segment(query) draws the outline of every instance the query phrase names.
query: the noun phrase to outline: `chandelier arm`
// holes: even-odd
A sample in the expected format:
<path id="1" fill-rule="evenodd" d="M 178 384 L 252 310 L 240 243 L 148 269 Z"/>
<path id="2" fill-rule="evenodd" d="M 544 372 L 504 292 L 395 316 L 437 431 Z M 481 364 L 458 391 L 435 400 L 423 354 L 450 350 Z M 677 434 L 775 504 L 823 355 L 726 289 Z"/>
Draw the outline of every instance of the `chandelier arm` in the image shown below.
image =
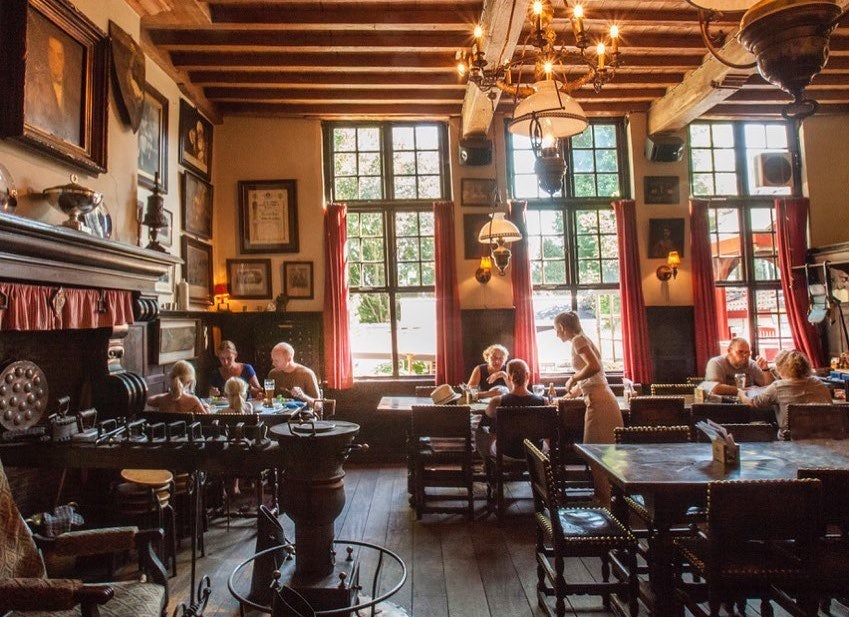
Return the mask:
<path id="1" fill-rule="evenodd" d="M 532 86 L 524 84 L 507 84 L 500 80 L 495 83 L 496 85 L 501 91 L 513 96 L 516 96 L 522 98 L 529 96 L 535 92 L 534 88 Z"/>
<path id="2" fill-rule="evenodd" d="M 751 69 L 757 67 L 757 62 L 753 62 L 744 64 L 734 63 L 723 58 L 711 41 L 708 31 L 710 24 L 711 18 L 716 12 L 707 10 L 699 8 L 699 20 L 701 36 L 705 45 L 713 57 L 724 65 L 734 69 L 745 70 Z"/>
<path id="3" fill-rule="evenodd" d="M 591 70 L 577 79 L 572 81 L 564 81 L 558 89 L 561 92 L 568 94 L 575 90 L 580 88 L 586 84 L 595 80 L 596 70 Z"/>

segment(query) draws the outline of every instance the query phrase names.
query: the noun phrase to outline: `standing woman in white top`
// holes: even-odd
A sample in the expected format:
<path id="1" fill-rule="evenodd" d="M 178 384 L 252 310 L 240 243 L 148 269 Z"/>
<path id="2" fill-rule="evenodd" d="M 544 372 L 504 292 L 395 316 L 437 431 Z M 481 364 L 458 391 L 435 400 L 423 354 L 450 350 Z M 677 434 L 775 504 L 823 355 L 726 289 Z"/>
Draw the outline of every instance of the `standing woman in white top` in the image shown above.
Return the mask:
<path id="1" fill-rule="evenodd" d="M 583 333 L 578 315 L 571 311 L 558 314 L 554 321 L 555 333 L 562 342 L 570 341 L 572 348 L 572 364 L 575 372 L 566 382 L 567 396 L 583 395 L 586 405 L 586 409 L 583 443 L 614 443 L 614 428 L 623 426 L 623 420 L 619 404 L 607 382 L 606 376 L 602 368 L 598 348 Z"/>

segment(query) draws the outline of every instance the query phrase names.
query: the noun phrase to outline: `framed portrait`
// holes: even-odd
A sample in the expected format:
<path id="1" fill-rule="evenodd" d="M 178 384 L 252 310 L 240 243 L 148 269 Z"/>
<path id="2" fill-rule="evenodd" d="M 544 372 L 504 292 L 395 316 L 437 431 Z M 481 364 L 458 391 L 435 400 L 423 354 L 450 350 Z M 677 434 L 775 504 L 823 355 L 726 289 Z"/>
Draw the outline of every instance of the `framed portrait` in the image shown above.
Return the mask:
<path id="1" fill-rule="evenodd" d="M 646 204 L 678 204 L 680 199 L 679 190 L 679 176 L 644 176 L 644 200 Z"/>
<path id="2" fill-rule="evenodd" d="M 181 98 L 179 114 L 179 163 L 185 167 L 194 171 L 206 180 L 211 180 L 211 168 L 213 137 L 213 125 L 201 115 L 198 110 Z"/>
<path id="3" fill-rule="evenodd" d="M 283 294 L 291 299 L 314 299 L 313 262 L 292 262 L 284 262 L 283 267 Z"/>
<path id="4" fill-rule="evenodd" d="M 189 299 L 194 302 L 209 303 L 213 290 L 212 246 L 184 235 L 182 239 L 183 277 L 189 287 Z"/>
<path id="5" fill-rule="evenodd" d="M 488 213 L 481 213 L 477 214 L 463 214 L 464 259 L 471 260 L 477 260 L 483 255 L 488 252 L 486 246 L 478 241 L 478 235 L 482 227 L 489 221 L 490 217 Z"/>
<path id="6" fill-rule="evenodd" d="M 240 247 L 241 253 L 293 253 L 299 251 L 299 243 L 296 188 L 296 180 L 256 180 L 238 182 L 239 202 Z"/>
<path id="7" fill-rule="evenodd" d="M 4 96 L 0 98 L 0 137 L 9 137 L 63 162 L 95 174 L 106 171 L 107 152 L 108 68 L 108 37 L 94 24 L 65 0 L 4 0 L 0 12 L 0 36 L 4 42 L 3 60 L 0 64 L 0 82 L 4 84 Z"/>
<path id="8" fill-rule="evenodd" d="M 212 239 L 213 193 L 213 187 L 198 176 L 188 171 L 181 174 L 181 190 L 182 222 L 184 231 L 206 239 Z"/>
<path id="9" fill-rule="evenodd" d="M 139 43 L 134 40 L 131 35 L 110 19 L 109 24 L 109 35 L 111 43 L 112 60 L 111 64 L 115 98 L 118 103 L 119 112 L 123 121 L 136 133 L 139 129 L 144 103 L 146 76 L 145 56 Z"/>
<path id="10" fill-rule="evenodd" d="M 463 178 L 461 181 L 461 202 L 462 206 L 491 206 L 495 199 L 496 193 L 496 181 L 493 179 L 469 178 Z"/>
<path id="11" fill-rule="evenodd" d="M 271 271 L 271 263 L 269 259 L 227 259 L 227 268 L 228 282 L 230 293 L 230 297 L 236 299 L 260 299 L 271 298 L 272 294 Z"/>
<path id="12" fill-rule="evenodd" d="M 160 317 L 157 344 L 154 348 L 158 351 L 158 356 L 153 363 L 161 365 L 194 358 L 197 354 L 197 343 L 199 327 L 198 320 Z"/>
<path id="13" fill-rule="evenodd" d="M 158 293 L 169 294 L 173 293 L 174 289 L 175 275 L 175 270 L 176 266 L 170 266 L 154 284 L 154 291 Z"/>
<path id="14" fill-rule="evenodd" d="M 648 257 L 653 258 L 666 259 L 670 251 L 678 251 L 680 257 L 684 257 L 685 219 L 681 218 L 653 218 L 649 220 L 649 238 Z"/>
<path id="15" fill-rule="evenodd" d="M 139 144 L 137 169 L 138 168 L 138 184 L 149 189 L 153 189 L 156 173 L 159 173 L 160 192 L 167 194 L 168 186 L 168 141 L 169 119 L 169 102 L 167 98 L 151 86 L 147 85 L 144 94 L 144 105 L 142 111 L 138 134 Z"/>

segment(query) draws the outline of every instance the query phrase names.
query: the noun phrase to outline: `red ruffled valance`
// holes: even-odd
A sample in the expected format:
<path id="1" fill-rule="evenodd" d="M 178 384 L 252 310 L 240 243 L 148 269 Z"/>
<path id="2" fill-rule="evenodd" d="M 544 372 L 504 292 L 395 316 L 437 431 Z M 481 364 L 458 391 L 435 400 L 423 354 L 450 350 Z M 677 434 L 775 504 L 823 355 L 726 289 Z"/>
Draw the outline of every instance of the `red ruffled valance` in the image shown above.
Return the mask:
<path id="1" fill-rule="evenodd" d="M 35 331 L 73 329 L 91 329 L 133 324 L 133 301 L 131 291 L 63 288 L 58 286 L 45 286 L 0 282 L 0 331 Z M 63 299 L 56 299 L 58 293 Z"/>

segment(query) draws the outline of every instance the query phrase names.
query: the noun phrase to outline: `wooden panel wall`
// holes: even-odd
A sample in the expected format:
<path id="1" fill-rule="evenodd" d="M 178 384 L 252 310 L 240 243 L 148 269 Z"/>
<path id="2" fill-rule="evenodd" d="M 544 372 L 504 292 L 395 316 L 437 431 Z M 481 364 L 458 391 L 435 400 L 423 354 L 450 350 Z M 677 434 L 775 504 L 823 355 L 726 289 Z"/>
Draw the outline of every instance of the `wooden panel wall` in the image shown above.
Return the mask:
<path id="1" fill-rule="evenodd" d="M 654 379 L 654 383 L 684 383 L 689 376 L 703 375 L 704 367 L 695 367 L 693 306 L 651 306 L 646 308 Z"/>

